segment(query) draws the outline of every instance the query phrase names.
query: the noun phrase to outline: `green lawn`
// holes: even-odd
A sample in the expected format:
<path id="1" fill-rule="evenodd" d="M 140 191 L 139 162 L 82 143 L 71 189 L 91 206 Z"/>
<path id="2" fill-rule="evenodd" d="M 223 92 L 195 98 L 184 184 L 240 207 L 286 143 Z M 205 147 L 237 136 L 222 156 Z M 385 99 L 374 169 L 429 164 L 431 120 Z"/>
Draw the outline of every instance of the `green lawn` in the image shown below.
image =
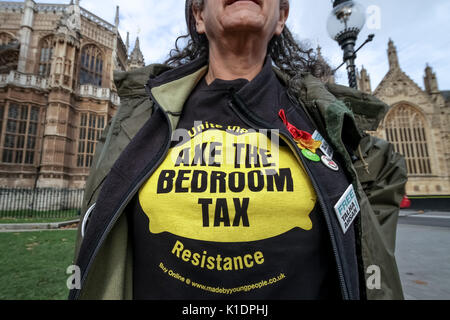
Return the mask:
<path id="1" fill-rule="evenodd" d="M 66 270 L 72 263 L 76 233 L 73 229 L 63 231 L 50 231 L 15 233 L 0 233 L 0 300 L 54 300 L 67 299 L 68 291 L 66 284 L 67 277 Z"/>
<path id="2" fill-rule="evenodd" d="M 63 220 L 67 218 L 75 218 L 79 217 L 79 209 L 69 209 L 67 210 L 49 210 L 45 211 L 27 210 L 0 210 L 0 219 L 51 219 L 55 218 Z"/>
<path id="3" fill-rule="evenodd" d="M 78 216 L 72 216 L 74 217 L 60 218 L 0 218 L 0 224 L 10 224 L 29 223 L 52 223 L 70 221 L 75 220 L 81 218 Z"/>

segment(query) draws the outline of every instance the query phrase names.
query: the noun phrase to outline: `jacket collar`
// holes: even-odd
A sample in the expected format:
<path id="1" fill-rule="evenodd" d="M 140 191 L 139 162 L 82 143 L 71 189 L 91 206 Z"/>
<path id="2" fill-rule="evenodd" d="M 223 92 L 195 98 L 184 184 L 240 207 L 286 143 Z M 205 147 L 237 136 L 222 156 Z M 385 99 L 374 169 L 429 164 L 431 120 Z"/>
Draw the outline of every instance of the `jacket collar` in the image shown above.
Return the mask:
<path id="1" fill-rule="evenodd" d="M 311 108 L 316 108 L 315 112 L 319 112 L 323 118 L 327 132 L 333 144 L 342 146 L 342 152 L 345 152 L 344 144 L 355 151 L 362 137 L 362 133 L 357 127 L 353 112 L 346 105 L 327 90 L 326 86 L 318 79 L 307 73 L 302 73 L 299 82 L 293 84 L 299 92 L 298 96 L 299 102 L 303 100 Z M 171 123 L 172 129 L 176 129 L 185 103 L 191 93 L 207 72 L 208 68 L 208 60 L 205 55 L 183 66 L 165 71 L 158 75 L 151 74 L 146 86 L 147 90 L 152 96 L 157 104 L 168 116 Z M 283 85 L 287 85 L 289 79 L 285 74 L 276 68 L 272 68 L 272 63 L 269 57 L 262 71 L 254 80 L 264 86 L 264 80 L 267 76 L 268 71 L 274 76 L 270 69 L 274 70 L 276 75 Z M 246 103 L 252 102 L 252 97 L 253 89 L 247 90 L 243 89 L 240 93 L 245 98 L 249 99 Z M 250 86 L 250 88 L 255 88 L 258 86 Z"/>
<path id="2" fill-rule="evenodd" d="M 157 76 L 151 75 L 149 80 L 146 86 L 149 93 L 154 97 L 155 101 L 165 112 L 176 116 L 181 114 L 185 102 L 198 83 L 204 76 L 208 72 L 207 57 L 201 57 L 180 67 L 169 70 Z"/>

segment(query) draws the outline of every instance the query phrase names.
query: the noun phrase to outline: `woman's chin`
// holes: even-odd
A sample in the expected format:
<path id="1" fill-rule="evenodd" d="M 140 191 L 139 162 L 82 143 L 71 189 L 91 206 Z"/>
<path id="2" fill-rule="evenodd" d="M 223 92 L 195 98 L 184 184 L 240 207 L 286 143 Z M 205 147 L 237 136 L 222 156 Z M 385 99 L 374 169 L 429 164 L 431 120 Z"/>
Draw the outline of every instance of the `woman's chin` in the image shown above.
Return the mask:
<path id="1" fill-rule="evenodd" d="M 245 15 L 239 15 L 241 16 L 229 17 L 228 19 L 224 19 L 222 26 L 225 32 L 254 32 L 263 31 L 265 22 L 259 15 L 255 16 Z"/>

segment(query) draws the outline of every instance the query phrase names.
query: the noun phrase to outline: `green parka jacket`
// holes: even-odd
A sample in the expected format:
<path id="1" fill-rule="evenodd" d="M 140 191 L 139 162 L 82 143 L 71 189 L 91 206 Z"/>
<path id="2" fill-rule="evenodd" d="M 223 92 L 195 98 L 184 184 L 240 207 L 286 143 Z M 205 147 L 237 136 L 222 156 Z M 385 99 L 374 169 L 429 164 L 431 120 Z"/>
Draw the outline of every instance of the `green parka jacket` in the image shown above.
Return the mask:
<path id="1" fill-rule="evenodd" d="M 294 85 L 295 96 L 318 126 L 325 128 L 328 141 L 346 161 L 346 168 L 352 177 L 361 209 L 357 240 L 361 248 L 360 267 L 360 283 L 363 283 L 361 295 L 362 299 L 404 299 L 395 257 L 396 232 L 399 209 L 399 204 L 402 199 L 407 178 L 405 161 L 402 156 L 394 152 L 392 145 L 383 140 L 367 135 L 365 131 L 375 130 L 388 110 L 388 106 L 372 96 L 346 87 L 332 84 L 326 85 L 306 72 Z M 152 115 L 154 103 L 149 97 L 145 87 L 148 79 L 169 70 L 168 66 L 156 64 L 128 72 L 115 72 L 115 82 L 121 100 L 121 104 L 116 114 L 108 125 L 97 145 L 92 168 L 86 186 L 79 230 L 74 264 L 76 264 L 89 214 L 112 167 L 127 146 Z M 132 253 L 126 216 L 122 210 L 101 238 L 97 250 L 90 261 L 88 270 L 82 276 L 81 290 L 71 290 L 70 299 L 132 299 Z M 189 75 L 153 89 L 151 93 L 158 102 L 170 121 L 172 129 L 176 128 L 184 103 L 198 82 L 207 73 L 207 65 L 189 74 Z M 374 270 L 378 270 L 382 286 L 378 287 L 374 281 Z M 281 82 L 287 84 L 287 77 L 277 69 L 274 69 Z"/>

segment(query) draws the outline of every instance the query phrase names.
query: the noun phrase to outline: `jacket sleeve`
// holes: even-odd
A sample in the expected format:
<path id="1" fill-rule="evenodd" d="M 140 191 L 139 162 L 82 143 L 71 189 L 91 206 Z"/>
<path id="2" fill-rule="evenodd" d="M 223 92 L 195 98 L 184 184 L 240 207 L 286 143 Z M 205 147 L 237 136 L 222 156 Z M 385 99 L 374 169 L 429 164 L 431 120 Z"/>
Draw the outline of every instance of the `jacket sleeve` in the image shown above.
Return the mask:
<path id="1" fill-rule="evenodd" d="M 407 182 L 407 172 L 405 158 L 394 150 L 393 145 L 386 141 L 367 134 L 362 140 L 358 152 L 359 160 L 354 163 L 355 168 L 361 183 L 376 216 L 379 222 L 389 250 L 395 252 L 396 235 L 398 218 L 400 209 L 400 203 L 405 194 L 405 186 Z"/>

